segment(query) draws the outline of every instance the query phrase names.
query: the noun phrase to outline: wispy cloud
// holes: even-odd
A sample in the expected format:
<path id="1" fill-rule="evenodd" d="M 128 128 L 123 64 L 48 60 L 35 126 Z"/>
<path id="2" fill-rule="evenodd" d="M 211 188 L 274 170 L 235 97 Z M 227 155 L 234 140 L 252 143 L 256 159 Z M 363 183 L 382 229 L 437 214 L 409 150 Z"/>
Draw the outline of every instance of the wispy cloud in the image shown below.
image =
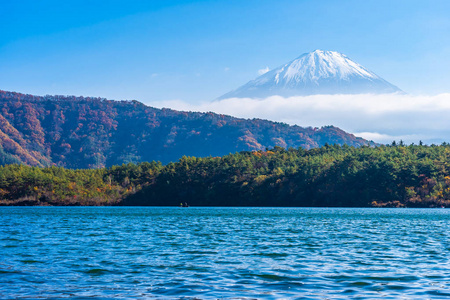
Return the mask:
<path id="1" fill-rule="evenodd" d="M 333 125 L 359 136 L 382 143 L 389 143 L 395 140 L 402 140 L 408 143 L 417 143 L 421 140 L 430 143 L 440 143 L 444 141 L 450 141 L 450 94 L 441 94 L 433 96 L 416 96 L 392 94 L 390 95 L 321 95 L 285 98 L 276 96 L 264 99 L 234 98 L 197 104 L 191 104 L 181 101 L 168 101 L 150 104 L 157 107 L 168 107 L 179 110 L 196 111 L 210 111 L 245 118 L 261 118 L 304 126 L 316 126 Z"/>
<path id="2" fill-rule="evenodd" d="M 260 69 L 258 70 L 258 74 L 261 75 L 262 75 L 270 71 L 269 67 L 264 67 L 266 68 Z"/>

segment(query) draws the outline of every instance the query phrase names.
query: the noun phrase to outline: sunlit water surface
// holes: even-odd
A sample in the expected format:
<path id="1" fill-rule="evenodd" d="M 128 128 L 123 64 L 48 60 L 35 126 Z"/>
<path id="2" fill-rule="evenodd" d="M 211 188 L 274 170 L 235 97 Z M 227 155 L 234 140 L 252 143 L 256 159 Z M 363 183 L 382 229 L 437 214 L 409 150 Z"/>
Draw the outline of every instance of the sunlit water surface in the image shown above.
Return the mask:
<path id="1" fill-rule="evenodd" d="M 446 298 L 450 296 L 450 266 L 449 261 L 450 209 L 376 209 L 346 208 L 215 208 L 57 207 L 0 207 L 0 299 L 33 298 L 92 298 L 221 299 L 340 299 L 357 298 L 408 299 Z"/>

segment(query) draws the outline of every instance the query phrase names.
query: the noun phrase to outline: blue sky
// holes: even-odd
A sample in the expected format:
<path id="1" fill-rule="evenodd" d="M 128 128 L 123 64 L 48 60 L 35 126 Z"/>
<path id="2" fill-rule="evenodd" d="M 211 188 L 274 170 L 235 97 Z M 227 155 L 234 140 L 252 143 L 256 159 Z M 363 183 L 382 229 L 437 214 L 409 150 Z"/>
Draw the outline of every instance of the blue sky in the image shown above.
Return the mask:
<path id="1" fill-rule="evenodd" d="M 109 0 L 105 1 L 56 1 L 0 0 L 0 89 L 41 95 L 48 94 L 99 96 L 111 99 L 136 99 L 146 103 L 177 99 L 193 103 L 212 100 L 256 77 L 259 69 L 274 68 L 312 50 L 319 49 L 339 51 L 411 94 L 433 95 L 450 92 L 450 1 L 379 0 L 373 1 L 284 0 L 164 1 Z"/>

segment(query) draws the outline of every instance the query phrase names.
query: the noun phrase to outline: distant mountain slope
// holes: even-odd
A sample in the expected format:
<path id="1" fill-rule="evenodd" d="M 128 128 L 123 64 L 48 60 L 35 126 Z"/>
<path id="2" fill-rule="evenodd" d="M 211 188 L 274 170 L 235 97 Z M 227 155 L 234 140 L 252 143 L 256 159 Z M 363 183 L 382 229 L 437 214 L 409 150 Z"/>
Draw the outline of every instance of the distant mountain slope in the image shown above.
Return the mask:
<path id="1" fill-rule="evenodd" d="M 352 94 L 371 93 L 380 94 L 402 92 L 399 88 L 386 81 L 340 53 L 332 51 L 327 51 L 317 50 L 310 53 L 306 53 L 286 64 L 270 71 L 251 81 L 237 89 L 222 96 L 218 99 L 234 98 L 232 97 L 242 98 L 246 97 L 253 98 L 262 98 L 275 95 L 288 97 L 293 96 L 299 96 L 319 94 Z"/>
<path id="2" fill-rule="evenodd" d="M 185 112 L 150 107 L 136 101 L 114 101 L 98 98 L 66 96 L 34 96 L 0 90 L 0 164 L 19 163 L 40 166 L 56 165 L 72 168 L 93 168 L 125 163 L 158 160 L 164 163 L 177 160 L 184 155 L 189 156 L 217 156 L 247 150 L 259 150 L 276 146 L 312 148 L 321 146 L 327 143 L 360 146 L 369 142 L 332 126 L 320 128 L 306 128 L 257 119 L 249 120 L 211 113 Z"/>

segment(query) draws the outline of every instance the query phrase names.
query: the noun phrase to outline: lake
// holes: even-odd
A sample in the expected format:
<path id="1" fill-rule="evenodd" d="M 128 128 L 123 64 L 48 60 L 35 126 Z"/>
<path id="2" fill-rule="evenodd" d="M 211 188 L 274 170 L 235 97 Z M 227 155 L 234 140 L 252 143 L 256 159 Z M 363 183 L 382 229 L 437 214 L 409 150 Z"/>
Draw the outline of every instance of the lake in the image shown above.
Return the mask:
<path id="1" fill-rule="evenodd" d="M 320 208 L 245 208 L 111 207 L 0 207 L 0 299 L 33 298 L 92 298 L 215 299 L 347 299 L 352 298 L 409 299 L 442 298 L 450 296 L 450 209 Z"/>

